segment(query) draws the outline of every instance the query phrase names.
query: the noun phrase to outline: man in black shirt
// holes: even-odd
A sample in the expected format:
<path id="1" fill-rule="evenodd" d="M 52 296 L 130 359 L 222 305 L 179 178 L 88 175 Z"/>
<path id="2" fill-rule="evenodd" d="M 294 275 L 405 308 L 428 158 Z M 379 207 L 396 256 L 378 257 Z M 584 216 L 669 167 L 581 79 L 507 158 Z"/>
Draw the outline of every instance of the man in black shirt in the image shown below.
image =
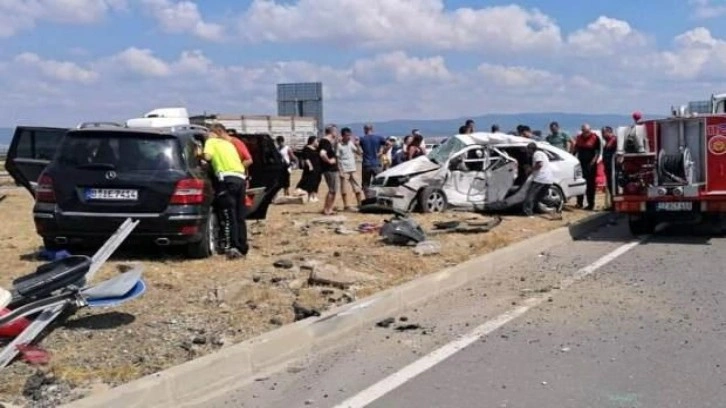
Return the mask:
<path id="1" fill-rule="evenodd" d="M 325 136 L 320 140 L 318 149 L 321 160 L 321 169 L 323 177 L 328 187 L 328 192 L 324 204 L 323 214 L 328 215 L 333 214 L 333 209 L 338 189 L 339 177 L 335 145 L 336 141 L 335 129 L 332 125 L 325 128 Z"/>

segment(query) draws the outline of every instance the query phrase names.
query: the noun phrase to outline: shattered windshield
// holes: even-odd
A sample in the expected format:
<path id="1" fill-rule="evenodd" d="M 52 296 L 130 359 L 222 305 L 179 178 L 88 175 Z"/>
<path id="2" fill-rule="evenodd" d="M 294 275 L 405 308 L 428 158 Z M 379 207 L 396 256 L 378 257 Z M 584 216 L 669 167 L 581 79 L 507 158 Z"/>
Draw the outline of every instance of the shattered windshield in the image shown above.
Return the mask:
<path id="1" fill-rule="evenodd" d="M 457 137 L 450 137 L 443 143 L 433 150 L 427 155 L 428 159 L 434 163 L 438 164 L 442 164 L 453 154 L 468 146 Z"/>

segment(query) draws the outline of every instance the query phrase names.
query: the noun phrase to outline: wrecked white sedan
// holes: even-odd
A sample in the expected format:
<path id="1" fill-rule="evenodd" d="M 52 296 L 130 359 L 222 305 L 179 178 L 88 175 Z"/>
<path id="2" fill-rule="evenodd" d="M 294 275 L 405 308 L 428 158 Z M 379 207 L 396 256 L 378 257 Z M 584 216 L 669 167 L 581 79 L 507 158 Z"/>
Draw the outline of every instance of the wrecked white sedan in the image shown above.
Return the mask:
<path id="1" fill-rule="evenodd" d="M 452 136 L 428 154 L 395 166 L 381 173 L 373 180 L 368 192 L 368 197 L 362 205 L 404 212 L 417 210 L 428 213 L 457 209 L 472 211 L 485 211 L 502 210 L 522 205 L 532 177 L 527 175 L 526 166 L 530 165 L 526 147 L 530 139 L 498 133 L 481 133 Z M 569 153 L 543 142 L 537 142 L 537 146 L 548 155 L 556 181 L 550 188 L 545 199 L 536 204 L 537 210 L 545 212 L 561 209 L 570 197 L 585 194 L 586 184 L 579 161 Z"/>

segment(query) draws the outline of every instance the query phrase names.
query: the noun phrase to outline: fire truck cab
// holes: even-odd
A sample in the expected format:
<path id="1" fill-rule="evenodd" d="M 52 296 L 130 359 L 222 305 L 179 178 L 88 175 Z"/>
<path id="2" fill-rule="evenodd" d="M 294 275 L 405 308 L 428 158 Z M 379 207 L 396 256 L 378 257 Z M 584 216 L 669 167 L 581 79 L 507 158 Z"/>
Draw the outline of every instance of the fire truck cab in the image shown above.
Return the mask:
<path id="1" fill-rule="evenodd" d="M 726 213 L 726 94 L 712 96 L 708 112 L 693 112 L 684 107 L 673 109 L 670 117 L 639 121 L 630 126 L 619 127 L 616 132 L 618 139 L 618 148 L 613 169 L 614 191 L 613 204 L 616 212 L 627 214 L 631 232 L 636 235 L 653 233 L 658 223 L 668 221 L 703 221 Z"/>

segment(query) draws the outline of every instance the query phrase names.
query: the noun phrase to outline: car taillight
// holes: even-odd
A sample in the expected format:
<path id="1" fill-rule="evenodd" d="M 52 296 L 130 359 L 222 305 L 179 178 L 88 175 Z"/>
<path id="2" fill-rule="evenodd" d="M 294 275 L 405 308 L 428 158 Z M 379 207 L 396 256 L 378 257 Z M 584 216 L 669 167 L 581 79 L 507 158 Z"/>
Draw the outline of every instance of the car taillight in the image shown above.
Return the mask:
<path id="1" fill-rule="evenodd" d="M 199 179 L 183 179 L 178 182 L 170 201 L 171 204 L 182 205 L 202 204 L 204 200 L 204 188 L 205 184 L 203 180 Z"/>
<path id="2" fill-rule="evenodd" d="M 49 203 L 55 203 L 56 199 L 53 187 L 53 181 L 52 177 L 46 175 L 42 175 L 39 179 L 37 183 L 36 192 L 35 190 L 36 201 L 40 202 Z"/>

